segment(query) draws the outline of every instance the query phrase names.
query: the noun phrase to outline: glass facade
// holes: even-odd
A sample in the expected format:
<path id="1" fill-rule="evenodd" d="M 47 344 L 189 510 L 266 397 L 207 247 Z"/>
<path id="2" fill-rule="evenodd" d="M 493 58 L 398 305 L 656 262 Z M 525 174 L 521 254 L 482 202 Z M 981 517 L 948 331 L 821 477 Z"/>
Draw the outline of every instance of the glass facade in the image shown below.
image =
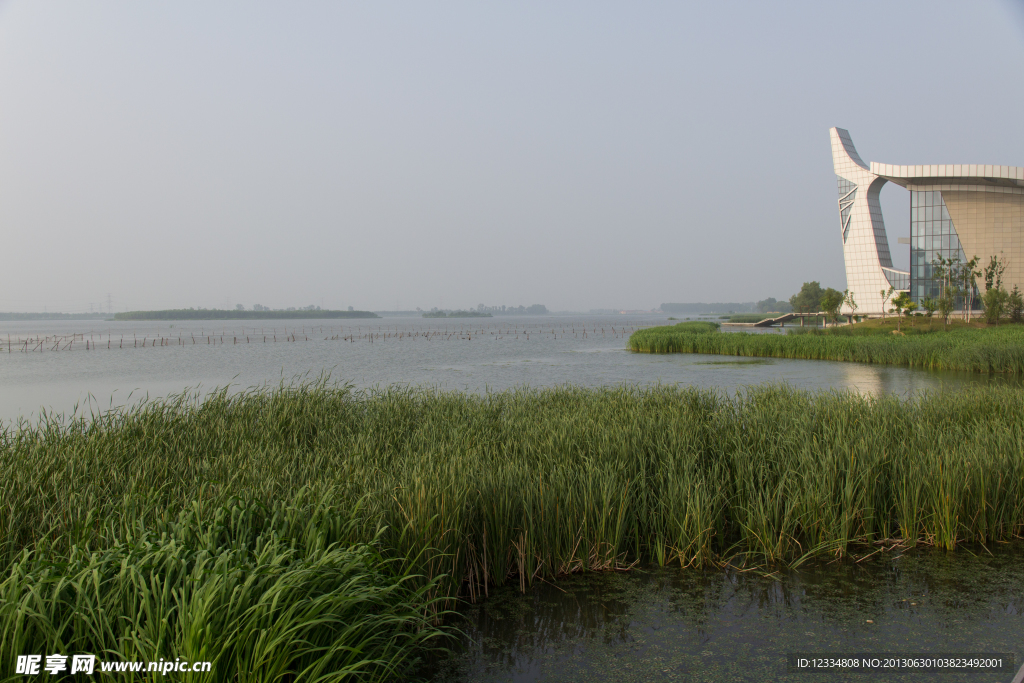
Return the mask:
<path id="1" fill-rule="evenodd" d="M 923 299 L 928 297 L 937 298 L 940 294 L 939 282 L 934 278 L 932 262 L 940 256 L 944 258 L 958 258 L 962 262 L 967 261 L 957 233 L 941 195 L 941 191 L 911 191 L 911 234 L 910 293 L 913 300 L 920 305 Z"/>
<path id="2" fill-rule="evenodd" d="M 850 223 L 852 209 L 856 195 L 857 185 L 837 175 L 839 198 L 839 204 L 841 223 L 842 236 L 845 245 Z"/>
<path id="3" fill-rule="evenodd" d="M 910 274 L 883 266 L 882 271 L 890 285 L 897 291 L 906 291 L 910 289 Z"/>

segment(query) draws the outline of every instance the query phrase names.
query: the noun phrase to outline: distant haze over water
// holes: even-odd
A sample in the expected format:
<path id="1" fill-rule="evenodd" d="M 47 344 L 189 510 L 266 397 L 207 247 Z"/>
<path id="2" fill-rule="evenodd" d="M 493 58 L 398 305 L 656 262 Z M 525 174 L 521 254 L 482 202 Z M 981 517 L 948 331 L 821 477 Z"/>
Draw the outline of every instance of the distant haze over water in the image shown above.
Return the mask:
<path id="1" fill-rule="evenodd" d="M 41 406 L 64 414 L 93 397 L 95 409 L 158 397 L 193 389 L 204 392 L 228 385 L 235 390 L 330 373 L 333 380 L 361 387 L 420 386 L 475 392 L 498 391 L 515 387 L 648 385 L 658 383 L 692 385 L 730 391 L 761 382 L 783 382 L 805 389 L 850 389 L 870 394 L 892 392 L 899 394 L 989 380 L 987 376 L 957 375 L 862 364 L 804 360 L 744 358 L 686 354 L 664 355 L 633 354 L 625 349 L 630 330 L 668 322 L 665 315 L 639 316 L 555 316 L 434 320 L 415 317 L 355 321 L 247 321 L 181 322 L 28 321 L 0 322 L 0 338 L 5 344 L 0 360 L 0 420 L 37 419 Z M 7 353 L 6 339 L 33 336 L 65 339 L 58 351 L 19 352 L 15 346 Z M 82 334 L 67 349 L 70 334 Z M 107 349 L 108 333 L 114 348 Z"/>
<path id="2" fill-rule="evenodd" d="M 404 310 L 543 303 L 553 310 L 651 310 L 660 302 L 785 300 L 809 280 L 841 291 L 847 286 L 828 130 L 835 125 L 850 130 L 864 159 L 887 163 L 1024 165 L 1023 6 L 1020 0 L 730 3 L 407 2 L 272 2 L 252 0 L 149 2 L 53 2 L 0 0 L 0 220 L 5 258 L 0 274 L 0 311 L 108 311 L 247 305 Z M 909 198 L 906 190 L 889 182 L 879 196 L 895 267 L 909 267 Z M 942 54 L 941 78 L 907 71 Z"/>

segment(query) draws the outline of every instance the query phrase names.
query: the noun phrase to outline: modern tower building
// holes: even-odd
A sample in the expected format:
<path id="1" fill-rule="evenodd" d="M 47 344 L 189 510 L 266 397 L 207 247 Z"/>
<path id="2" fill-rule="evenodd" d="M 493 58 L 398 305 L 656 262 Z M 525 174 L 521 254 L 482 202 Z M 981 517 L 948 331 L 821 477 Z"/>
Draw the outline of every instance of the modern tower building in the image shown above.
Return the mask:
<path id="1" fill-rule="evenodd" d="M 838 182 L 840 223 L 848 288 L 854 295 L 858 314 L 877 315 L 883 311 L 882 290 L 908 291 L 916 302 L 939 295 L 938 284 L 932 276 L 932 263 L 938 256 L 957 257 L 962 261 L 978 256 L 983 267 L 994 254 L 1007 264 L 1002 283 L 1009 291 L 1015 284 L 1024 290 L 1024 168 L 986 165 L 931 165 L 901 166 L 871 162 L 869 166 L 859 157 L 847 130 L 833 127 L 830 131 L 834 169 Z M 910 191 L 911 216 L 909 238 L 899 238 L 899 244 L 910 244 L 910 271 L 894 269 L 879 200 L 880 189 L 887 182 L 894 182 Z"/>

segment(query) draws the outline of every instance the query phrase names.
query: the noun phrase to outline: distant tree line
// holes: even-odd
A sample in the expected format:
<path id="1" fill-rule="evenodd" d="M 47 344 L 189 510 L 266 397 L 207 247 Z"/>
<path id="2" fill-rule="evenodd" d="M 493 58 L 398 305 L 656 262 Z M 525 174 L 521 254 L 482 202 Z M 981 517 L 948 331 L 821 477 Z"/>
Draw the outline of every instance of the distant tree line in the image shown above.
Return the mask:
<path id="1" fill-rule="evenodd" d="M 289 307 L 281 309 L 272 309 L 257 303 L 253 306 L 252 310 L 258 312 L 281 311 L 321 311 L 321 306 L 310 305 L 303 307 Z M 243 304 L 236 304 L 236 310 L 241 311 L 246 310 Z M 352 311 L 353 307 L 349 306 L 347 310 Z"/>
<path id="2" fill-rule="evenodd" d="M 103 319 L 107 318 L 109 314 L 105 313 L 60 313 L 38 312 L 28 312 L 24 313 L 16 312 L 0 312 L 0 320 L 5 321 L 38 320 L 60 320 L 83 319 Z"/>
<path id="3" fill-rule="evenodd" d="M 773 297 L 768 297 L 767 299 L 756 302 L 756 311 L 760 313 L 767 313 L 771 312 L 786 313 L 793 312 L 793 305 L 787 301 L 778 301 Z"/>
<path id="4" fill-rule="evenodd" d="M 740 313 L 743 312 L 756 312 L 755 302 L 734 303 L 664 303 L 660 304 L 660 310 L 665 313 L 684 314 Z"/>
<path id="5" fill-rule="evenodd" d="M 789 301 L 779 301 L 772 297 L 757 302 L 756 306 L 758 313 L 824 313 L 826 320 L 838 321 L 840 315 L 840 310 L 845 303 L 855 313 L 857 306 L 853 296 L 847 289 L 841 292 L 832 288 L 822 288 L 818 281 L 804 282 L 799 292 L 791 296 Z"/>
<path id="6" fill-rule="evenodd" d="M 537 304 L 526 306 L 521 305 L 516 307 L 510 306 L 488 306 L 484 304 L 480 304 L 476 307 L 475 312 L 482 315 L 487 314 L 492 316 L 515 315 L 547 315 L 549 312 L 545 305 Z M 430 313 L 435 313 L 441 311 L 451 316 L 454 311 L 450 309 L 440 309 L 436 307 L 431 309 Z"/>
<path id="7" fill-rule="evenodd" d="M 114 319 L 124 321 L 153 320 L 243 320 L 256 319 L 260 320 L 373 318 L 380 317 L 372 312 L 352 310 L 343 311 L 335 310 L 322 310 L 318 307 L 301 309 L 269 310 L 264 307 L 258 310 L 245 310 L 241 309 L 225 310 L 199 308 L 146 311 L 133 311 L 114 314 Z"/>

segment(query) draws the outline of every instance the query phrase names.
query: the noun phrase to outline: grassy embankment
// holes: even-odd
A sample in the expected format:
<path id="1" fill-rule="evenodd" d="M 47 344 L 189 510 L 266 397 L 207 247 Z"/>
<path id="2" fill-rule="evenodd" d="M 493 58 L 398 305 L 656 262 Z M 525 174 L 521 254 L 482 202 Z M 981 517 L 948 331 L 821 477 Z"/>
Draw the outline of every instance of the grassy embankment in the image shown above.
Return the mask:
<path id="1" fill-rule="evenodd" d="M 861 362 L 943 370 L 1024 374 L 1024 324 L 1007 324 L 991 327 L 957 324 L 944 332 L 940 321 L 929 326 L 922 318 L 902 322 L 902 335 L 891 334 L 897 324 L 893 320 L 883 321 L 878 320 L 826 329 L 793 328 L 788 334 L 728 333 L 708 334 L 706 330 L 688 327 L 684 324 L 643 329 L 631 334 L 628 344 L 631 351 L 652 353 L 700 353 L 763 357 L 772 357 Z"/>
<path id="2" fill-rule="evenodd" d="M 637 561 L 697 565 L 719 562 L 798 563 L 808 556 L 867 552 L 875 544 L 924 542 L 951 549 L 961 542 L 1001 542 L 1024 532 L 1024 405 L 1017 391 L 994 387 L 906 400 L 762 387 L 734 397 L 693 389 L 562 389 L 475 395 L 392 390 L 371 395 L 317 384 L 196 401 L 181 398 L 80 422 L 47 421 L 6 430 L 0 438 L 0 662 L 28 652 L 90 652 L 123 659 L 187 658 L 216 661 L 208 680 L 269 680 L 283 672 L 330 679 L 399 677 L 438 633 L 434 620 L 458 594 L 476 598 L 497 584 L 555 577 L 569 572 L 626 567 Z"/>

